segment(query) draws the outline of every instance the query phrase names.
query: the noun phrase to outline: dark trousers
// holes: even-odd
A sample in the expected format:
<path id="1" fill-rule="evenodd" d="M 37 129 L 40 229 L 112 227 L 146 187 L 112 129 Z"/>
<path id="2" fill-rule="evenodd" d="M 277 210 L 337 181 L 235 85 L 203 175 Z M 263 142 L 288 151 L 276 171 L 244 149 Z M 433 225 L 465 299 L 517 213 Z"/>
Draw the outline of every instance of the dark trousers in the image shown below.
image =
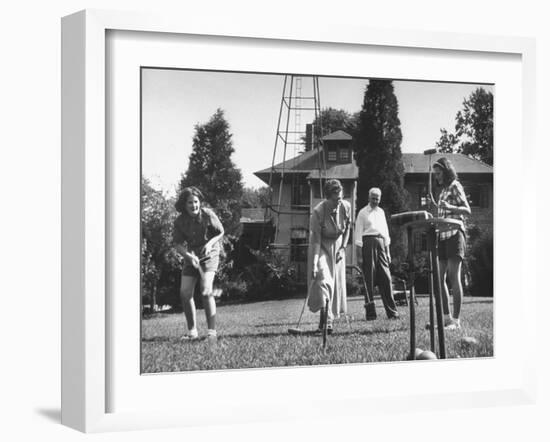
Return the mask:
<path id="1" fill-rule="evenodd" d="M 374 287 L 376 284 L 379 288 L 382 300 L 387 316 L 390 317 L 398 315 L 397 309 L 393 295 L 391 275 L 389 268 L 389 260 L 384 245 L 384 241 L 382 237 L 374 236 L 364 236 L 362 250 L 362 269 L 366 282 L 369 298 L 374 300 Z"/>

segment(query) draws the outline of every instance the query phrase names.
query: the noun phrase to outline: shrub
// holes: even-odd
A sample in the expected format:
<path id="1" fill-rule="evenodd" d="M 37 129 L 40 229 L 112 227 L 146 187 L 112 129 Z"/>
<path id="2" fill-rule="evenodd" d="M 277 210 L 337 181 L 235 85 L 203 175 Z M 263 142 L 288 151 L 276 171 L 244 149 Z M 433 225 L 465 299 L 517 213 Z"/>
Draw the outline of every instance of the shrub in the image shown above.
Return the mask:
<path id="1" fill-rule="evenodd" d="M 215 283 L 223 287 L 232 279 L 235 273 L 235 265 L 236 261 L 235 258 L 238 240 L 235 236 L 227 234 L 223 236 L 220 253 L 220 264 L 216 275 L 216 279 Z"/>
<path id="2" fill-rule="evenodd" d="M 225 284 L 225 288 L 222 295 L 222 299 L 229 299 L 234 300 L 245 299 L 247 295 L 248 291 L 248 285 L 246 281 L 240 280 L 235 281 L 229 281 Z"/>
<path id="3" fill-rule="evenodd" d="M 291 265 L 285 263 L 283 258 L 277 254 L 270 251 L 261 252 L 239 245 L 239 256 L 245 256 L 246 260 L 234 259 L 236 252 L 232 254 L 232 259 L 226 262 L 224 270 L 220 272 L 219 284 L 222 288 L 224 299 L 260 300 L 281 298 L 294 295 L 299 287 L 295 268 Z M 235 246 L 233 251 L 238 250 Z"/>
<path id="4" fill-rule="evenodd" d="M 363 285 L 361 281 L 361 276 L 354 273 L 352 274 L 348 273 L 346 279 L 346 288 L 347 296 L 349 297 L 363 295 Z"/>
<path id="5" fill-rule="evenodd" d="M 430 269 L 429 256 L 428 252 L 422 251 L 424 252 L 418 252 L 413 255 L 413 268 L 415 279 L 415 289 L 416 293 L 429 293 L 429 271 Z M 406 259 L 393 259 L 391 267 L 391 274 L 401 279 L 407 281 L 409 280 L 409 270 L 410 264 Z"/>
<path id="6" fill-rule="evenodd" d="M 474 226 L 468 230 L 468 237 L 469 247 L 464 264 L 464 273 L 469 280 L 468 289 L 471 296 L 493 296 L 493 231 L 489 228 L 482 228 Z"/>

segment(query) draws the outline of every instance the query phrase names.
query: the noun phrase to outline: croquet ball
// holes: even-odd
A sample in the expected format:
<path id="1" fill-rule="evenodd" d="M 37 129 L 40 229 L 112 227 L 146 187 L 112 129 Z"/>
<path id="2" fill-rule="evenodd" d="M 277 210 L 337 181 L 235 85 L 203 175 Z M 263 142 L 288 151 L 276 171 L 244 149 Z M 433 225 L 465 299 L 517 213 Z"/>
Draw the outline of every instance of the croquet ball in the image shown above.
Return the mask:
<path id="1" fill-rule="evenodd" d="M 420 348 L 416 348 L 414 354 L 414 359 L 418 359 L 421 353 L 422 355 L 423 351 L 425 351 Z M 411 354 L 409 353 L 407 358 L 408 360 L 412 360 Z"/>
<path id="2" fill-rule="evenodd" d="M 460 339 L 460 344 L 465 347 L 474 346 L 478 344 L 478 340 L 473 337 L 469 337 L 465 336 Z"/>
<path id="3" fill-rule="evenodd" d="M 417 357 L 418 360 L 428 360 L 437 359 L 437 356 L 432 352 L 428 350 L 424 351 L 418 356 Z"/>

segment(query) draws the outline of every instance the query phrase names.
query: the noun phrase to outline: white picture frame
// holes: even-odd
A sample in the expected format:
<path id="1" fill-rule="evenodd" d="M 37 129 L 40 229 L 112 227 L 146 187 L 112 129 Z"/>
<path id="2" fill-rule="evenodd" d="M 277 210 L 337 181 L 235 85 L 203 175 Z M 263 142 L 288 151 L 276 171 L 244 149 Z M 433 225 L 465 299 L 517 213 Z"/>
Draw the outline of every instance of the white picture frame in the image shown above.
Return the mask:
<path id="1" fill-rule="evenodd" d="M 254 39 L 290 42 L 305 42 L 346 46 L 365 45 L 381 49 L 400 48 L 404 52 L 417 49 L 441 53 L 468 52 L 482 58 L 486 54 L 500 54 L 519 57 L 521 65 L 521 121 L 520 132 L 522 173 L 526 173 L 536 156 L 534 141 L 535 59 L 534 40 L 526 38 L 383 30 L 337 26 L 286 26 L 280 23 L 251 22 L 247 23 L 213 22 L 195 17 L 190 18 L 155 16 L 149 14 L 87 10 L 63 18 L 62 25 L 62 423 L 83 432 L 93 432 L 177 426 L 206 425 L 213 421 L 225 423 L 311 417 L 329 401 L 338 400 L 341 415 L 364 415 L 376 411 L 406 411 L 413 404 L 416 409 L 426 409 L 513 404 L 533 403 L 536 389 L 534 358 L 536 323 L 524 317 L 528 305 L 536 303 L 535 280 L 528 277 L 527 257 L 536 255 L 533 241 L 518 241 L 521 283 L 518 305 L 523 325 L 516 330 L 522 336 L 524 359 L 514 367 L 514 376 L 507 384 L 494 388 L 448 393 L 403 391 L 398 389 L 376 396 L 376 407 L 368 393 L 361 391 L 354 395 L 336 391 L 329 397 L 313 397 L 282 408 L 254 389 L 235 400 L 233 413 L 221 410 L 207 416 L 199 405 L 192 413 L 183 409 L 142 408 L 130 411 L 109 411 L 108 397 L 112 387 L 108 373 L 112 357 L 107 339 L 111 313 L 107 297 L 110 231 L 109 160 L 106 128 L 108 81 L 106 77 L 106 36 L 109 31 L 152 32 L 167 35 L 217 36 L 223 38 Z M 258 383 L 277 373 L 285 382 L 301 384 L 304 374 L 298 369 L 272 369 L 265 377 L 262 371 L 254 371 Z M 535 219 L 536 191 L 522 193 L 521 223 Z M 343 367 L 318 368 L 325 375 L 332 376 Z M 424 365 L 422 369 L 436 375 L 443 368 Z M 356 376 L 361 367 L 350 367 L 345 376 Z M 417 374 L 419 367 L 410 365 L 404 368 Z M 207 375 L 223 378 L 224 373 L 211 373 Z M 163 383 L 169 384 L 169 377 L 164 377 Z M 310 411 L 303 411 L 306 402 Z"/>

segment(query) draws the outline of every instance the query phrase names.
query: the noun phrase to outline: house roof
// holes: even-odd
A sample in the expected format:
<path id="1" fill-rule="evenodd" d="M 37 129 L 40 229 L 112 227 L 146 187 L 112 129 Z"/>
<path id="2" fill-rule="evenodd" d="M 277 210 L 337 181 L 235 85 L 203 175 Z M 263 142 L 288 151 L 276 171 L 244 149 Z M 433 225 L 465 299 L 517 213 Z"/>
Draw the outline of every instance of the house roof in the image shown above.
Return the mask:
<path id="1" fill-rule="evenodd" d="M 326 169 L 326 174 L 321 171 L 322 178 L 331 179 L 358 179 L 358 168 L 355 164 L 355 162 L 352 163 L 340 164 L 335 165 Z M 318 179 L 320 176 L 319 169 L 315 169 L 306 177 L 309 179 Z"/>
<path id="2" fill-rule="evenodd" d="M 311 150 L 274 166 L 273 172 L 276 174 L 282 173 L 284 168 L 284 174 L 307 174 L 307 179 L 319 178 L 320 171 L 324 178 L 347 179 L 356 179 L 358 176 L 358 169 L 353 160 L 351 163 L 329 165 L 326 170 L 326 175 L 323 170 L 323 166 L 319 167 L 319 155 L 317 150 Z M 271 168 L 267 168 L 254 174 L 267 183 L 269 183 L 269 176 L 271 172 Z M 322 156 L 323 149 L 321 147 L 320 152 Z"/>
<path id="3" fill-rule="evenodd" d="M 352 136 L 342 130 L 338 130 L 336 131 L 331 133 L 327 135 L 322 138 L 323 141 L 332 140 L 352 140 Z"/>
<path id="4" fill-rule="evenodd" d="M 486 164 L 478 160 L 473 159 L 463 154 L 441 153 L 435 153 L 431 157 L 432 164 L 442 157 L 447 157 L 453 164 L 458 174 L 466 174 L 470 173 L 481 174 L 493 174 L 493 167 Z M 423 174 L 429 172 L 429 156 L 419 153 L 402 153 L 405 174 Z"/>
<path id="5" fill-rule="evenodd" d="M 285 174 L 307 174 L 307 179 L 312 179 L 319 178 L 319 169 L 320 171 L 318 150 L 313 149 L 274 166 L 273 171 L 274 174 L 280 174 L 284 171 Z M 453 163 L 458 174 L 493 174 L 493 167 L 462 154 L 440 153 L 432 154 L 432 164 L 439 158 L 445 156 Z M 428 172 L 429 162 L 429 157 L 421 153 L 402 153 L 405 174 L 424 174 Z M 347 179 L 356 179 L 358 176 L 358 169 L 354 162 L 345 164 L 335 164 L 327 169 L 326 178 Z M 272 171 L 271 167 L 253 173 L 265 182 L 269 184 L 269 176 Z"/>
<path id="6" fill-rule="evenodd" d="M 265 212 L 265 208 L 242 208 L 241 211 L 241 215 L 240 222 L 264 222 Z"/>
<path id="7" fill-rule="evenodd" d="M 295 157 L 278 164 L 273 167 L 273 172 L 275 174 L 280 174 L 284 171 L 285 174 L 297 173 L 308 174 L 314 170 L 319 169 L 319 157 L 317 148 L 303 153 Z M 272 172 L 272 168 L 271 167 L 255 172 L 254 174 L 265 182 L 269 184 L 269 176 Z"/>

